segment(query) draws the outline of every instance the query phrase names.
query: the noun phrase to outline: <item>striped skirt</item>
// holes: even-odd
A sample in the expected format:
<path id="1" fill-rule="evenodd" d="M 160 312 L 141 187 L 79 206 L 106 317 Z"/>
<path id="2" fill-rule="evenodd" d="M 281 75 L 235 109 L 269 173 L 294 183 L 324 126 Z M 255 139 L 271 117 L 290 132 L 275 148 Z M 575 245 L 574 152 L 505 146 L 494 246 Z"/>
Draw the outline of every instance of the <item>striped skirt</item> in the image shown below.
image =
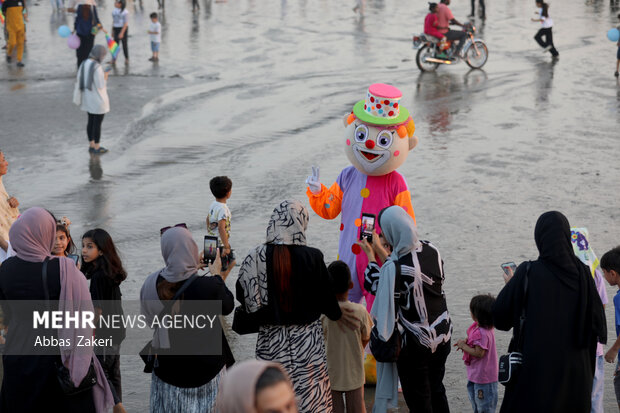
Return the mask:
<path id="1" fill-rule="evenodd" d="M 291 377 L 297 398 L 300 413 L 329 413 L 333 411 L 329 379 L 327 369 L 327 360 L 323 332 L 321 322 L 318 320 L 312 323 L 305 325 L 277 326 L 266 325 L 260 327 L 257 340 L 256 355 L 257 359 L 276 362 L 280 363 Z"/>
<path id="2" fill-rule="evenodd" d="M 160 379 L 153 372 L 152 377 L 150 399 L 150 413 L 205 413 L 214 412 L 219 382 L 225 373 L 225 368 L 221 368 L 223 369 L 209 382 L 202 386 L 193 388 L 182 388 L 174 386 L 165 382 Z"/>

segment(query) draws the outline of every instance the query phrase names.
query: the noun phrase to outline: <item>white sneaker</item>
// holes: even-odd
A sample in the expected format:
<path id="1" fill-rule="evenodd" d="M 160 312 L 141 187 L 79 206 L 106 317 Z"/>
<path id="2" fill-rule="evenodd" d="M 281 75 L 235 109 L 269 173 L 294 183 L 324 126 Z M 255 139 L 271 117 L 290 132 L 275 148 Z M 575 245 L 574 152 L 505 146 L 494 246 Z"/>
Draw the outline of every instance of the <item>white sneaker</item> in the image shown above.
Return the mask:
<path id="1" fill-rule="evenodd" d="M 552 46 L 548 45 L 550 46 L 548 46 L 544 48 L 543 49 L 543 53 L 545 53 L 551 50 L 552 48 Z"/>

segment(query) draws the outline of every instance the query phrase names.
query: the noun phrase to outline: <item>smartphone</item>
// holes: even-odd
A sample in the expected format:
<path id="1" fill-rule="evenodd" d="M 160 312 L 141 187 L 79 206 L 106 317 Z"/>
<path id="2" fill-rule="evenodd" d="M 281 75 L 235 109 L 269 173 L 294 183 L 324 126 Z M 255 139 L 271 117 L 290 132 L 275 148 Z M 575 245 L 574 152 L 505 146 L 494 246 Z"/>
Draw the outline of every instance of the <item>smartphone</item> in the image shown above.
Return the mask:
<path id="1" fill-rule="evenodd" d="M 112 67 L 111 66 L 107 66 L 103 69 L 105 73 L 106 72 L 110 72 L 112 69 Z"/>
<path id="2" fill-rule="evenodd" d="M 500 265 L 505 274 L 508 276 L 514 275 L 515 272 L 517 267 L 515 263 L 513 262 L 507 262 Z M 511 269 L 512 274 L 507 270 L 510 269 Z"/>
<path id="3" fill-rule="evenodd" d="M 72 259 L 76 265 L 77 267 L 79 260 L 79 255 L 75 254 L 68 254 L 67 257 L 68 258 Z"/>
<path id="4" fill-rule="evenodd" d="M 374 214 L 362 213 L 360 232 L 360 240 L 366 238 L 370 243 L 372 240 L 372 233 L 374 229 L 375 225 L 375 220 L 376 218 Z"/>
<path id="5" fill-rule="evenodd" d="M 204 238 L 204 263 L 213 263 L 216 257 L 218 245 L 218 237 L 205 235 Z"/>

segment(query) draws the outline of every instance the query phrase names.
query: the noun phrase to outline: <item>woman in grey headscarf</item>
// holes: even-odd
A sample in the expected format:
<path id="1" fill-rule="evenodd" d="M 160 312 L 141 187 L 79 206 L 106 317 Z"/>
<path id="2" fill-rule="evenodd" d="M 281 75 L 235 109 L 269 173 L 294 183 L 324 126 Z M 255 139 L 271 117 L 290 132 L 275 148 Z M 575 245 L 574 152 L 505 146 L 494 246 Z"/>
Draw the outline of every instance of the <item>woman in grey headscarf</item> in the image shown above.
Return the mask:
<path id="1" fill-rule="evenodd" d="M 365 289 L 376 296 L 370 315 L 375 321 L 380 338 L 386 342 L 392 336 L 394 329 L 398 328 L 403 339 L 401 352 L 396 363 L 377 363 L 377 386 L 374 412 L 380 412 L 397 403 L 397 378 L 400 378 L 406 404 L 411 411 L 449 413 L 449 408 L 442 381 L 445 371 L 445 363 L 450 350 L 452 326 L 443 289 L 443 262 L 438 250 L 428 241 L 420 241 L 413 219 L 400 206 L 392 206 L 381 211 L 378 218 L 381 236 L 373 231 L 372 246 L 365 238 L 359 243 L 370 261 L 365 273 Z M 392 247 L 392 254 L 388 253 L 381 243 L 383 239 Z M 395 289 L 401 292 L 399 303 L 395 307 L 394 296 Z M 395 286 L 397 265 L 400 269 L 400 284 Z M 384 263 L 380 268 L 376 256 Z"/>
<path id="2" fill-rule="evenodd" d="M 107 90 L 107 81 L 109 72 L 103 69 L 101 64 L 107 53 L 107 48 L 102 45 L 95 45 L 91 51 L 88 59 L 83 62 L 78 69 L 76 89 L 74 93 L 74 103 L 80 106 L 80 109 L 88 113 L 87 135 L 89 142 L 89 152 L 96 154 L 103 154 L 108 150 L 100 146 L 101 126 L 105 113 L 110 112 L 110 105 Z"/>
<path id="3" fill-rule="evenodd" d="M 214 328 L 198 329 L 169 330 L 162 327 L 155 330 L 152 345 L 158 355 L 153 369 L 150 400 L 150 412 L 155 413 L 180 412 L 189 413 L 210 412 L 214 410 L 219 381 L 222 377 L 226 366 L 230 366 L 235 362 L 223 331 L 221 335 L 221 353 L 217 355 L 204 355 L 204 349 L 209 343 L 213 344 L 214 336 L 213 329 L 221 329 L 219 317 L 215 317 Z M 229 291 L 220 275 L 221 265 L 218 254 L 215 262 L 209 266 L 211 276 L 194 276 L 202 265 L 197 246 L 188 230 L 179 226 L 164 230 L 161 239 L 161 250 L 166 266 L 148 276 L 143 285 L 140 294 L 142 312 L 149 322 L 162 313 L 165 300 L 171 300 L 179 289 L 190 283 L 182 293 L 173 310 L 176 314 L 193 315 L 196 305 L 186 302 L 191 301 L 203 303 L 208 300 L 216 300 L 222 302 L 222 315 L 230 314 L 234 308 L 234 295 Z"/>
<path id="4" fill-rule="evenodd" d="M 237 298 L 247 313 L 254 314 L 258 329 L 256 358 L 280 363 L 290 376 L 298 399 L 300 412 L 333 412 L 324 339 L 320 317 L 322 313 L 332 320 L 339 320 L 342 314 L 336 297 L 332 290 L 321 250 L 306 246 L 306 232 L 309 216 L 307 209 L 298 201 L 286 200 L 274 209 L 267 230 L 266 243 L 257 246 L 243 261 L 236 287 Z"/>

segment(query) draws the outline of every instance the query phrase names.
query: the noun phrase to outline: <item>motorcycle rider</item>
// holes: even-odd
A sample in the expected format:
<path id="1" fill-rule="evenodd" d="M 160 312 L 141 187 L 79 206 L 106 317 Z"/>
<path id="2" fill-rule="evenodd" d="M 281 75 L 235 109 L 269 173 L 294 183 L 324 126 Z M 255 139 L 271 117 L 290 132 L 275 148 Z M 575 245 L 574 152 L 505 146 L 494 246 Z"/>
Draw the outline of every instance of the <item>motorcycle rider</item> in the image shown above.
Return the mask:
<path id="1" fill-rule="evenodd" d="M 431 2 L 429 5 L 429 12 L 425 18 L 424 29 L 424 34 L 437 38 L 440 42 L 444 42 L 446 39 L 445 35 L 437 30 L 437 3 Z M 440 52 L 437 56 L 439 58 L 448 58 L 441 49 Z"/>
<path id="2" fill-rule="evenodd" d="M 465 41 L 467 35 L 465 31 L 461 31 L 451 30 L 449 27 L 450 24 L 457 25 L 463 27 L 465 26 L 456 20 L 448 6 L 450 4 L 450 0 L 440 0 L 440 4 L 438 5 L 437 16 L 437 23 L 438 21 L 437 29 L 442 33 L 443 33 L 448 40 L 454 40 L 458 41 L 456 48 L 452 57 L 453 60 L 457 59 Z"/>

